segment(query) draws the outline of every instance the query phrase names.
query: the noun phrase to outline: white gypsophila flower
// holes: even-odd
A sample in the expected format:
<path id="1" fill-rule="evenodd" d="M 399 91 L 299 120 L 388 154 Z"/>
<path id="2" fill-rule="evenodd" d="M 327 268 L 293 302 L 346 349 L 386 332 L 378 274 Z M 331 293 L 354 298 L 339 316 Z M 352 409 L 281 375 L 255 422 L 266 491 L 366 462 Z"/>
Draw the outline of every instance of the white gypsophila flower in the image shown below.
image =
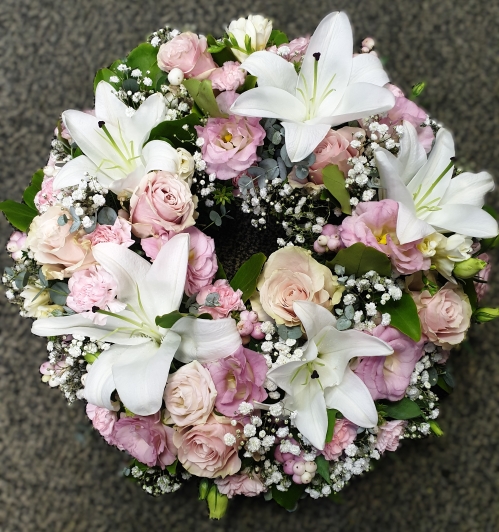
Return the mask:
<path id="1" fill-rule="evenodd" d="M 231 433 L 226 433 L 224 436 L 224 442 L 227 446 L 231 447 L 235 444 L 237 440 L 235 436 Z"/>

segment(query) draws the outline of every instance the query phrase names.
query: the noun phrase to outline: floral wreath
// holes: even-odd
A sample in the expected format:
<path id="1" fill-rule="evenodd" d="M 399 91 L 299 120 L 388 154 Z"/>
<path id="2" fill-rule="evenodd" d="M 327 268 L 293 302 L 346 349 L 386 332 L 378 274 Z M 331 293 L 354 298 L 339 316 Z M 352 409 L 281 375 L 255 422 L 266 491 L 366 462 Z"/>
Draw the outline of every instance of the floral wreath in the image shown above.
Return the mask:
<path id="1" fill-rule="evenodd" d="M 401 440 L 443 434 L 438 424 L 439 400 L 455 386 L 447 362 L 451 348 L 463 342 L 472 321 L 485 322 L 498 316 L 498 309 L 478 306 L 487 289 L 490 262 L 487 251 L 497 245 L 498 226 L 492 209 L 483 207 L 485 194 L 495 186 L 489 173 L 470 174 L 455 166 L 453 136 L 415 103 L 425 84 L 414 85 L 409 99 L 389 79 L 369 37 L 354 54 L 351 26 L 345 13 L 326 15 L 311 37 L 291 40 L 261 15 L 232 21 L 222 39 L 164 28 L 108 68 L 100 69 L 95 78 L 95 109 L 64 111 L 56 129 L 47 166 L 35 173 L 21 203 L 5 200 L 0 207 L 15 230 L 6 246 L 14 262 L 2 276 L 7 298 L 19 307 L 22 316 L 35 319 L 31 332 L 47 338 L 48 360 L 41 365 L 42 380 L 61 391 L 69 403 L 84 399 L 88 416 L 107 443 L 129 453 L 134 460 L 124 474 L 153 496 L 174 492 L 190 477 L 198 477 L 200 498 L 207 501 L 211 517 L 220 518 L 234 495 L 263 496 L 292 511 L 303 496 L 334 499 L 352 477 L 363 473 L 387 451 L 396 451 Z M 268 258 L 260 252 L 250 256 L 229 279 L 214 249 L 221 225 L 234 235 L 242 215 L 276 245 Z"/>

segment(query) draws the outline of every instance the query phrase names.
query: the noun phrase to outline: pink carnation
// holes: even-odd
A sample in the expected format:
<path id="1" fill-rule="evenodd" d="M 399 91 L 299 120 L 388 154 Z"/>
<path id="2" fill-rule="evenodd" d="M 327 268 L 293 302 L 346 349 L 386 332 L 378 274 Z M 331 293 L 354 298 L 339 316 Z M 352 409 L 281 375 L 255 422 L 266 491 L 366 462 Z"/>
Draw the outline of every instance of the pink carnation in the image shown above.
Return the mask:
<path id="1" fill-rule="evenodd" d="M 367 357 L 361 358 L 355 372 L 365 383 L 371 394 L 373 400 L 386 398 L 393 402 L 402 399 L 409 384 L 411 375 L 417 362 L 423 356 L 423 339 L 416 343 L 408 337 L 393 327 L 378 326 L 373 330 L 373 335 L 389 344 L 395 352 L 391 355 L 386 357 Z"/>
<path id="2" fill-rule="evenodd" d="M 409 274 L 430 268 L 430 258 L 425 259 L 417 246 L 420 240 L 401 245 L 396 235 L 396 226 L 399 206 L 397 202 L 387 199 L 377 202 L 358 203 L 354 215 L 345 218 L 340 228 L 340 237 L 347 248 L 355 243 L 360 242 L 385 254 L 390 258 L 393 266 L 402 274 Z"/>
<path id="3" fill-rule="evenodd" d="M 219 492 L 225 495 L 230 499 L 237 495 L 241 495 L 249 497 L 257 496 L 261 493 L 266 491 L 266 488 L 258 477 L 254 474 L 250 477 L 245 473 L 241 474 L 228 476 L 223 479 L 216 479 L 215 482 L 218 488 Z"/>
<path id="4" fill-rule="evenodd" d="M 185 32 L 178 35 L 168 42 L 161 45 L 158 52 L 157 59 L 159 68 L 167 72 L 171 71 L 174 68 L 179 68 L 184 74 L 186 78 L 190 78 L 205 79 L 217 67 L 211 55 L 207 50 L 207 39 L 203 36 L 199 36 L 190 32 Z"/>
<path id="5" fill-rule="evenodd" d="M 264 356 L 241 346 L 236 352 L 229 356 L 208 365 L 208 369 L 214 382 L 217 393 L 215 404 L 216 409 L 221 413 L 230 417 L 237 415 L 237 410 L 241 402 L 265 401 L 267 394 L 263 386 L 268 368 Z"/>
<path id="6" fill-rule="evenodd" d="M 377 440 L 374 447 L 381 453 L 385 453 L 385 450 L 394 451 L 398 448 L 400 438 L 407 424 L 407 421 L 393 420 L 394 421 L 389 421 L 379 427 L 378 428 Z"/>
<path id="7" fill-rule="evenodd" d="M 152 467 L 158 465 L 163 469 L 174 462 L 176 458 L 176 449 L 173 443 L 173 428 L 166 426 L 162 423 L 160 413 L 154 414 L 155 415 L 131 417 L 123 416 L 114 424 L 114 431 L 112 436 L 113 442 L 120 450 L 126 451 L 140 462 Z"/>
<path id="8" fill-rule="evenodd" d="M 212 71 L 209 77 L 212 83 L 212 88 L 222 91 L 234 91 L 242 85 L 243 85 L 246 77 L 245 72 L 240 67 L 240 62 L 228 61 L 223 64 L 223 66 Z"/>
<path id="9" fill-rule="evenodd" d="M 213 285 L 209 285 L 201 288 L 195 300 L 199 305 L 199 313 L 208 313 L 212 315 L 214 319 L 217 319 L 229 317 L 230 312 L 235 311 L 240 311 L 245 310 L 245 306 L 241 299 L 242 294 L 241 290 L 233 290 L 226 279 L 218 279 Z M 206 305 L 206 299 L 211 294 L 215 295 L 211 297 L 213 306 Z"/>
<path id="10" fill-rule="evenodd" d="M 335 423 L 333 437 L 331 442 L 325 444 L 322 453 L 327 460 L 338 460 L 344 450 L 349 445 L 354 442 L 357 435 L 357 426 L 345 419 L 337 419 Z"/>
<path id="11" fill-rule="evenodd" d="M 199 138 L 203 138 L 202 155 L 207 165 L 207 174 L 215 173 L 219 179 L 224 180 L 235 178 L 239 174 L 246 170 L 258 160 L 257 147 L 262 145 L 266 134 L 257 117 L 249 118 L 231 115 L 227 118 L 209 118 L 205 127 L 195 126 Z"/>
<path id="12" fill-rule="evenodd" d="M 475 282 L 474 285 L 477 296 L 477 300 L 479 301 L 483 299 L 488 291 L 489 287 L 488 281 L 492 267 L 489 255 L 485 253 L 481 253 L 477 258 L 486 262 L 487 262 L 487 266 L 477 274 L 478 278 L 484 282 Z"/>
<path id="13" fill-rule="evenodd" d="M 87 415 L 92 422 L 94 428 L 99 431 L 108 444 L 114 445 L 113 436 L 114 429 L 117 418 L 116 412 L 88 403 L 86 404 L 86 410 Z"/>
<path id="14" fill-rule="evenodd" d="M 114 243 L 128 247 L 129 247 L 135 243 L 131 236 L 131 224 L 126 220 L 120 217 L 117 217 L 113 225 L 105 225 L 97 224 L 95 230 L 82 238 L 90 240 L 92 247 L 102 243 Z"/>

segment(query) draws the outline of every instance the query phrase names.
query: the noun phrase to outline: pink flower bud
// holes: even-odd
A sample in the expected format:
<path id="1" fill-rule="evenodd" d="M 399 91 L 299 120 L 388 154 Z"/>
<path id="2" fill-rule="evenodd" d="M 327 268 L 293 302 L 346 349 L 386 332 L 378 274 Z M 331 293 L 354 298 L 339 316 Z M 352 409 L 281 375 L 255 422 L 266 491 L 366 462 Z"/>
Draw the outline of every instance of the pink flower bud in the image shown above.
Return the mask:
<path id="1" fill-rule="evenodd" d="M 254 328 L 251 334 L 252 337 L 257 340 L 261 340 L 265 338 L 265 334 L 261 329 L 261 323 L 259 322 L 254 325 Z"/>

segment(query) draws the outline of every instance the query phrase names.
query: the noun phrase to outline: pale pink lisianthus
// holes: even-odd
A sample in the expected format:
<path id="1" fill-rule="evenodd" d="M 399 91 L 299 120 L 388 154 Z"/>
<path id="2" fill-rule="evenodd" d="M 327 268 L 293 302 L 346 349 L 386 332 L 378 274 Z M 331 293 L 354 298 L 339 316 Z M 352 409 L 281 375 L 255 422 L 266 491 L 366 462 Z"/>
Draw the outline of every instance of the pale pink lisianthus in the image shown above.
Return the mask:
<path id="1" fill-rule="evenodd" d="M 344 219 L 340 228 L 340 235 L 344 245 L 348 247 L 358 242 L 375 249 L 387 255 L 396 269 L 403 274 L 409 274 L 430 268 L 431 258 L 425 259 L 417 246 L 421 242 L 419 240 L 401 245 L 396 235 L 396 226 L 399 206 L 397 202 L 389 199 L 376 202 L 361 202 L 357 206 L 354 214 Z"/>
<path id="2" fill-rule="evenodd" d="M 245 310 L 245 306 L 241 299 L 242 291 L 238 290 L 234 291 L 226 279 L 218 279 L 213 285 L 209 285 L 201 288 L 195 300 L 199 305 L 199 312 L 211 314 L 214 319 L 227 318 L 232 311 L 240 311 Z M 209 294 L 218 294 L 218 297 L 215 295 L 213 299 L 217 300 L 216 306 L 210 306 L 206 305 L 206 300 Z"/>
<path id="3" fill-rule="evenodd" d="M 224 437 L 227 433 L 235 437 L 238 426 L 232 426 L 228 418 L 212 415 L 205 424 L 185 428 L 174 432 L 173 441 L 178 450 L 178 457 L 179 461 L 187 471 L 193 475 L 200 477 L 213 478 L 220 477 L 224 478 L 229 475 L 233 475 L 241 469 L 241 461 L 238 455 L 238 441 L 231 446 L 226 445 Z"/>
<path id="4" fill-rule="evenodd" d="M 421 126 L 426 120 L 428 115 L 424 110 L 419 107 L 412 101 L 406 98 L 403 92 L 397 87 L 391 84 L 385 86 L 395 95 L 395 104 L 390 111 L 387 112 L 387 118 L 380 119 L 379 122 L 391 126 L 402 125 L 403 121 L 410 122 L 416 129 L 419 141 L 427 153 L 430 151 L 435 137 L 431 126 Z"/>
<path id="5" fill-rule="evenodd" d="M 207 164 L 207 174 L 215 173 L 218 179 L 224 180 L 236 178 L 241 172 L 246 170 L 258 160 L 257 148 L 263 144 L 266 133 L 260 123 L 260 119 L 256 117 L 244 117 L 231 115 L 227 118 L 209 118 L 205 126 L 195 126 L 199 138 L 203 139 L 202 154 L 204 160 Z"/>
<path id="6" fill-rule="evenodd" d="M 362 380 L 369 390 L 373 400 L 382 399 L 387 399 L 391 401 L 397 401 L 403 398 L 410 382 L 410 378 L 417 362 L 423 355 L 423 340 L 416 342 L 393 327 L 386 327 L 379 325 L 372 331 L 374 336 L 386 342 L 395 351 L 392 355 L 385 357 L 362 357 L 354 371 Z"/>
<path id="7" fill-rule="evenodd" d="M 268 370 L 265 358 L 261 354 L 240 346 L 238 350 L 231 355 L 208 365 L 208 369 L 215 385 L 217 393 L 215 404 L 217 411 L 229 417 L 237 417 L 238 406 L 243 402 L 262 402 L 268 397 L 263 385 Z"/>
<path id="8" fill-rule="evenodd" d="M 357 435 L 357 426 L 345 419 L 337 419 L 335 423 L 333 437 L 331 442 L 325 444 L 322 453 L 327 460 L 338 460 L 346 447 L 352 443 L 353 443 Z"/>
<path id="9" fill-rule="evenodd" d="M 164 170 L 150 173 L 143 177 L 130 200 L 130 220 L 132 224 L 132 233 L 141 238 L 146 238 L 167 231 L 173 231 L 177 233 L 195 224 L 194 217 L 195 203 L 188 184 L 177 176 Z"/>
<path id="10" fill-rule="evenodd" d="M 77 313 L 90 313 L 88 317 L 98 324 L 105 324 L 106 320 L 106 316 L 95 313 L 96 308 L 110 311 L 115 313 L 124 310 L 126 305 L 116 300 L 118 286 L 115 278 L 100 265 L 91 265 L 89 268 L 75 272 L 68 282 L 68 287 L 70 291 L 67 297 L 66 305 Z"/>
<path id="11" fill-rule="evenodd" d="M 12 260 L 18 261 L 22 259 L 23 253 L 26 249 L 25 245 L 27 236 L 25 233 L 18 231 L 14 231 L 11 235 L 7 244 L 6 248 L 8 253 L 10 253 Z"/>
<path id="12" fill-rule="evenodd" d="M 483 299 L 488 291 L 489 287 L 488 281 L 492 267 L 489 255 L 486 253 L 481 253 L 477 258 L 486 262 L 487 262 L 487 266 L 476 275 L 482 282 L 474 282 L 474 285 L 477 296 L 477 300 L 479 301 Z"/>
<path id="13" fill-rule="evenodd" d="M 380 453 L 384 453 L 386 450 L 391 451 L 395 451 L 399 445 L 400 438 L 407 424 L 407 421 L 393 420 L 385 423 L 385 424 L 378 427 L 378 432 L 375 447 Z"/>
<path id="14" fill-rule="evenodd" d="M 88 403 L 86 404 L 86 414 L 92 422 L 94 428 L 99 431 L 108 444 L 114 445 L 113 437 L 114 427 L 117 420 L 117 416 L 116 412 Z"/>
<path id="15" fill-rule="evenodd" d="M 118 216 L 113 225 L 105 225 L 97 224 L 95 230 L 82 238 L 90 241 L 93 247 L 101 243 L 114 243 L 125 247 L 129 247 L 135 243 L 131 236 L 131 224 L 123 218 Z"/>
<path id="16" fill-rule="evenodd" d="M 187 364 L 169 376 L 164 395 L 165 404 L 172 420 L 177 426 L 182 427 L 201 424 L 205 423 L 213 410 L 217 393 L 215 386 L 209 371 L 196 361 Z"/>
<path id="17" fill-rule="evenodd" d="M 217 67 L 211 55 L 207 50 L 208 45 L 205 37 L 197 35 L 191 32 L 185 32 L 178 35 L 168 42 L 161 45 L 158 52 L 157 59 L 159 68 L 164 71 L 169 72 L 174 68 L 179 68 L 184 74 L 185 78 L 190 78 L 205 79 Z"/>
<path id="18" fill-rule="evenodd" d="M 215 484 L 217 485 L 219 492 L 225 495 L 230 499 L 237 495 L 242 495 L 248 497 L 252 497 L 257 496 L 261 493 L 267 491 L 267 489 L 256 475 L 249 476 L 245 473 L 228 476 L 222 479 L 219 478 L 215 480 Z"/>
<path id="19" fill-rule="evenodd" d="M 237 99 L 240 95 L 234 91 L 223 91 L 216 97 L 216 101 L 218 105 L 220 112 L 224 114 L 230 114 L 230 109 L 232 105 Z"/>
<path id="20" fill-rule="evenodd" d="M 445 349 L 449 349 L 454 345 L 461 344 L 470 325 L 472 310 L 468 297 L 460 287 L 451 283 L 447 283 L 432 296 L 428 290 L 412 294 L 417 307 L 423 333 L 427 336 L 428 340 Z"/>
<path id="21" fill-rule="evenodd" d="M 163 469 L 174 462 L 176 458 L 176 448 L 173 442 L 173 428 L 167 426 L 162 423 L 160 413 L 153 414 L 155 415 L 130 417 L 124 415 L 115 423 L 112 438 L 113 444 L 121 450 L 125 451 L 142 463 L 150 467 L 159 466 Z"/>
<path id="22" fill-rule="evenodd" d="M 95 263 L 91 250 L 91 245 L 89 241 L 82 239 L 85 234 L 83 230 L 74 233 L 70 233 L 72 222 L 70 212 L 58 205 L 50 207 L 42 214 L 34 218 L 30 226 L 26 242 L 26 246 L 33 254 L 36 261 L 43 265 L 43 271 L 47 279 L 61 279 L 71 276 L 75 271 L 86 268 Z M 60 226 L 59 221 L 64 215 L 68 221 Z"/>
<path id="23" fill-rule="evenodd" d="M 213 89 L 224 91 L 234 91 L 244 84 L 246 76 L 245 72 L 240 67 L 240 63 L 233 61 L 227 61 L 220 67 L 211 72 L 209 79 L 211 80 Z"/>

